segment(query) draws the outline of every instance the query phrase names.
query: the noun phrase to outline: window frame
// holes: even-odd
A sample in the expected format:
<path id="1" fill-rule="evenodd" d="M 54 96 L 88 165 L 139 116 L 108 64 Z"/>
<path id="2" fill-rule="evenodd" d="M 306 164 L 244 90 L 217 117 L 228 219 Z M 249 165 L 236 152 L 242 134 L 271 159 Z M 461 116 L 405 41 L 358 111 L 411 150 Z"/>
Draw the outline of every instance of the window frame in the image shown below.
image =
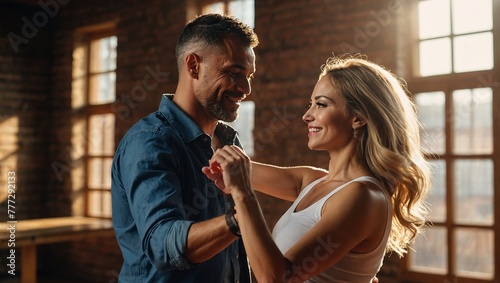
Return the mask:
<path id="1" fill-rule="evenodd" d="M 91 213 L 91 198 L 90 196 L 92 192 L 111 193 L 111 188 L 90 188 L 90 180 L 89 163 L 92 158 L 113 158 L 114 154 L 115 143 L 114 138 L 115 134 L 113 132 L 113 150 L 112 154 L 91 154 L 90 149 L 92 140 L 90 126 L 90 121 L 91 117 L 96 115 L 113 114 L 116 122 L 116 115 L 112 109 L 112 106 L 116 99 L 112 101 L 104 103 L 96 104 L 91 103 L 91 98 L 90 78 L 95 75 L 111 73 L 115 73 L 115 77 L 117 70 L 116 64 L 114 69 L 103 72 L 91 72 L 90 68 L 91 60 L 91 41 L 113 36 L 117 37 L 115 23 L 105 23 L 99 25 L 81 28 L 75 31 L 75 45 L 84 48 L 83 61 L 83 66 L 84 70 L 81 78 L 84 78 L 82 95 L 84 96 L 83 105 L 77 109 L 74 118 L 84 121 L 85 137 L 85 141 L 83 141 L 83 153 L 81 153 L 83 178 L 83 207 L 73 209 L 75 214 L 82 214 L 87 217 L 111 219 L 112 215 L 108 215 L 103 212 L 99 215 Z M 74 201 L 73 206 L 81 204 Z M 114 132 L 116 128 L 114 121 L 113 128 Z M 115 82 L 115 92 L 116 90 L 116 80 Z"/>
<path id="2" fill-rule="evenodd" d="M 493 22 L 493 44 L 497 48 L 493 48 L 494 64 L 493 69 L 459 73 L 453 71 L 449 74 L 436 75 L 424 77 L 418 75 L 419 69 L 419 63 L 418 10 L 418 0 L 413 0 L 407 3 L 407 18 L 403 19 L 410 27 L 409 31 L 405 31 L 401 38 L 409 40 L 409 46 L 400 45 L 399 52 L 402 58 L 410 58 L 409 63 L 403 63 L 402 73 L 403 73 L 411 93 L 415 94 L 424 92 L 443 91 L 446 97 L 445 108 L 445 152 L 436 156 L 428 155 L 429 159 L 443 160 L 447 165 L 445 170 L 446 174 L 446 220 L 442 223 L 433 223 L 434 226 L 444 227 L 447 231 L 448 252 L 447 250 L 448 263 L 446 275 L 428 274 L 409 270 L 409 255 L 403 258 L 401 268 L 401 279 L 406 282 L 454 282 L 458 280 L 465 283 L 470 282 L 493 282 L 500 279 L 500 226 L 500 174 L 493 173 L 493 196 L 494 222 L 491 226 L 454 224 L 454 189 L 453 162 L 459 159 L 469 159 L 473 158 L 488 159 L 493 160 L 494 172 L 498 172 L 500 168 L 500 50 L 500 1 L 492 0 Z M 489 154 L 459 154 L 453 152 L 453 127 L 452 123 L 453 115 L 451 111 L 452 95 L 454 90 L 479 88 L 480 87 L 488 87 L 492 89 L 493 95 L 492 99 L 493 115 L 493 152 Z M 472 278 L 458 277 L 453 273 L 456 260 L 453 256 L 455 249 L 455 243 L 453 237 L 454 230 L 458 228 L 476 228 L 490 230 L 494 233 L 494 280 L 488 280 Z"/>

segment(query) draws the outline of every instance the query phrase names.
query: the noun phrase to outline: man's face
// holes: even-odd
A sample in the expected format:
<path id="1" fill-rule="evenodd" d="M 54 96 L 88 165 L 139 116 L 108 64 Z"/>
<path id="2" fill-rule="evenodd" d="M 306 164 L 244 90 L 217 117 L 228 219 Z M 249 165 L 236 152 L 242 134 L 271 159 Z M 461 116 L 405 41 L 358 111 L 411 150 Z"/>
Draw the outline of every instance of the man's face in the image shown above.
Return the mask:
<path id="1" fill-rule="evenodd" d="M 234 121 L 237 117 L 240 104 L 251 91 L 251 79 L 255 71 L 255 55 L 253 49 L 233 39 L 226 39 L 223 46 L 211 49 L 210 51 L 205 52 L 201 60 L 199 77 L 200 83 L 195 89 L 195 95 L 197 99 L 211 118 L 228 122 Z"/>

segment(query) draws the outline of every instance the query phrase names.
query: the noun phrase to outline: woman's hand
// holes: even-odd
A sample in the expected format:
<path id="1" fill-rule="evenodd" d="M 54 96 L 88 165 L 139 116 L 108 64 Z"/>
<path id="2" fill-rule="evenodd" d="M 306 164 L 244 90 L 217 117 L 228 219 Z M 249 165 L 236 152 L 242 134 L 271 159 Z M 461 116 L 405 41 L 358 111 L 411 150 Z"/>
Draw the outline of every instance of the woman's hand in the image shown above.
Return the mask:
<path id="1" fill-rule="evenodd" d="M 211 180 L 215 183 L 217 187 L 224 191 L 225 187 L 224 181 L 223 180 L 222 169 L 219 164 L 211 159 L 209 162 L 209 166 L 206 166 L 202 167 L 202 172 Z"/>
<path id="2" fill-rule="evenodd" d="M 209 162 L 209 166 L 202 167 L 202 170 L 208 178 L 212 180 L 225 194 L 232 194 L 236 192 L 247 192 L 252 190 L 250 175 L 251 165 L 250 158 L 239 147 L 232 145 L 234 146 L 225 146 L 217 150 Z"/>

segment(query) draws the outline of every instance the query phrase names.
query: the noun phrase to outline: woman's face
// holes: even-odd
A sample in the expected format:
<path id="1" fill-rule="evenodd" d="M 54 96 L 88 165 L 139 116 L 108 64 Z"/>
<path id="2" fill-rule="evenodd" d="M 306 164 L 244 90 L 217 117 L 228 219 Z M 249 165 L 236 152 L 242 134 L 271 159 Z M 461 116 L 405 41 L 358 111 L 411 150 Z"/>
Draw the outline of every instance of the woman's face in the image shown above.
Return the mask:
<path id="1" fill-rule="evenodd" d="M 226 39 L 223 47 L 217 48 L 213 51 L 209 52 L 202 60 L 200 68 L 200 84 L 195 90 L 195 94 L 198 100 L 203 106 L 209 116 L 218 120 L 229 122 L 233 121 L 237 118 L 239 105 L 251 91 L 250 81 L 255 71 L 255 55 L 252 48 L 240 43 L 236 40 Z"/>
<path id="2" fill-rule="evenodd" d="M 331 151 L 340 150 L 352 141 L 353 137 L 353 126 L 354 116 L 347 114 L 345 99 L 334 87 L 327 74 L 320 78 L 314 88 L 310 101 L 310 107 L 304 115 L 303 119 L 308 125 L 309 148 L 313 150 L 322 150 Z"/>

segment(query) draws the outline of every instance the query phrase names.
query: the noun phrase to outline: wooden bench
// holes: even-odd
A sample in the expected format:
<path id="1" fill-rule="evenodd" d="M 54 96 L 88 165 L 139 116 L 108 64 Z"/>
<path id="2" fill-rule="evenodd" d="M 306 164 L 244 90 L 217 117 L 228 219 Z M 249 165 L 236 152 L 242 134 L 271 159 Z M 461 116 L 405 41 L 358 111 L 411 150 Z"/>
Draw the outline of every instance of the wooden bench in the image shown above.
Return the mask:
<path id="1" fill-rule="evenodd" d="M 14 249 L 15 261 L 14 267 L 20 264 L 21 278 L 21 283 L 36 283 L 37 279 L 36 273 L 37 265 L 37 245 L 72 241 L 76 241 L 93 237 L 108 236 L 114 235 L 114 233 L 111 220 L 85 217 L 63 217 L 59 218 L 47 218 L 24 220 L 0 222 L 0 249 L 8 249 L 7 262 L 8 266 L 10 262 L 9 256 L 12 258 L 11 249 Z M 19 262 L 18 253 L 19 249 L 22 262 Z M 12 244 L 15 243 L 15 248 Z"/>

